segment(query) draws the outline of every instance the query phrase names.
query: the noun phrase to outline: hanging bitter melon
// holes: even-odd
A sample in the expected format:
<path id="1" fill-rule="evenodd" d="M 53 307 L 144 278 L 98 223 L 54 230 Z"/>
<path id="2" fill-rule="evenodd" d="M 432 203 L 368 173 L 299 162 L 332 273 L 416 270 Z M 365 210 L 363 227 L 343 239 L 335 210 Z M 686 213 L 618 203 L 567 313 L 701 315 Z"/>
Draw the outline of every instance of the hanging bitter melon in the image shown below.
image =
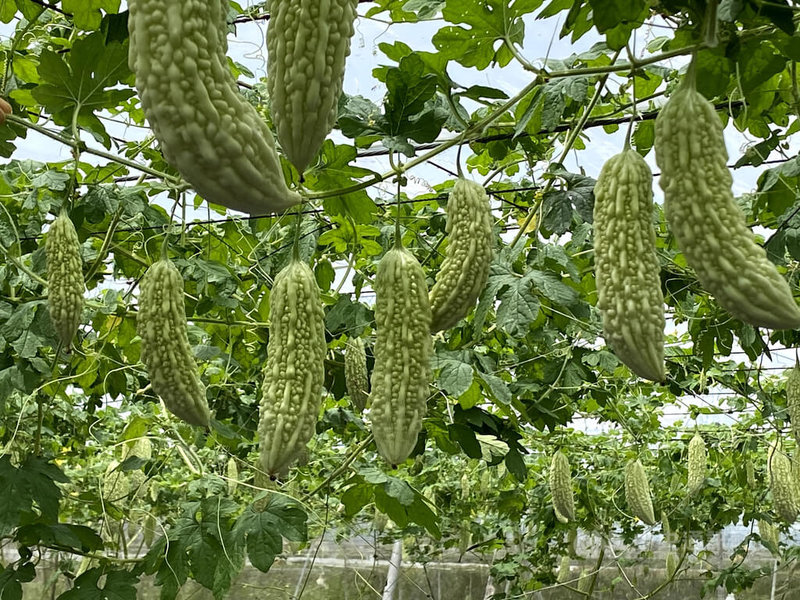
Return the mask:
<path id="1" fill-rule="evenodd" d="M 85 285 L 82 270 L 79 238 L 72 222 L 66 213 L 62 212 L 54 221 L 46 237 L 45 248 L 47 260 L 48 280 L 48 308 L 50 317 L 59 339 L 66 349 L 70 348 L 79 326 L 83 306 Z"/>
<path id="2" fill-rule="evenodd" d="M 655 232 L 652 221 L 653 209 L 652 173 L 643 158 L 629 147 L 608 160 L 602 168 L 595 187 L 594 224 L 594 239 L 596 282 L 598 295 L 598 308 L 602 316 L 605 340 L 621 361 L 640 377 L 656 381 L 663 381 L 665 377 L 664 350 L 664 304 L 660 278 L 660 265 L 655 249 Z"/>
<path id="3" fill-rule="evenodd" d="M 792 433 L 797 443 L 800 444 L 800 365 L 796 364 L 786 375 L 785 387 L 787 404 L 787 410 Z"/>
<path id="4" fill-rule="evenodd" d="M 276 276 L 270 298 L 270 332 L 267 350 L 267 358 L 261 392 L 259 428 L 260 458 L 262 470 L 273 477 L 281 474 L 305 454 L 307 444 L 314 434 L 323 396 L 324 362 L 327 349 L 324 325 L 324 316 L 320 293 L 314 274 L 307 264 L 295 258 Z"/>
<path id="5" fill-rule="evenodd" d="M 697 432 L 689 442 L 688 451 L 688 472 L 687 481 L 688 493 L 692 494 L 698 491 L 702 486 L 704 482 L 706 474 L 707 452 L 706 446 L 702 437 Z"/>
<path id="6" fill-rule="evenodd" d="M 398 245 L 388 251 L 378 264 L 375 286 L 375 316 L 377 336 L 374 348 L 375 363 L 371 380 L 372 407 L 370 413 L 375 441 L 381 455 L 392 465 L 398 465 L 408 457 L 416 444 L 425 413 L 430 379 L 430 357 L 432 349 L 432 338 L 430 334 L 431 312 L 423 269 L 414 256 L 406 249 Z"/>
<path id="7" fill-rule="evenodd" d="M 344 356 L 345 364 L 345 379 L 347 391 L 351 401 L 358 412 L 363 412 L 367 404 L 369 392 L 368 370 L 366 353 L 364 341 L 360 338 L 356 337 L 349 337 L 346 343 Z"/>
<path id="8" fill-rule="evenodd" d="M 661 110 L 655 122 L 655 158 L 661 170 L 660 185 L 664 191 L 664 208 L 668 224 L 689 265 L 695 270 L 701 285 L 715 297 L 719 304 L 735 317 L 752 325 L 778 329 L 792 329 L 800 327 L 800 312 L 788 284 L 768 258 L 763 247 L 757 244 L 732 193 L 732 177 L 727 164 L 728 157 L 721 122 L 712 104 L 695 89 L 693 66 L 688 75 Z"/>
<path id="9" fill-rule="evenodd" d="M 349 54 L 358 0 L 270 0 L 270 19 L 267 31 L 267 87 L 270 98 L 271 114 L 282 150 L 301 174 L 316 156 L 337 118 L 338 101 L 342 91 L 346 59 Z"/>
<path id="10" fill-rule="evenodd" d="M 630 511 L 647 525 L 655 525 L 655 520 L 649 481 L 643 466 L 639 460 L 630 461 L 626 466 L 624 485 L 627 505 Z"/>
<path id="11" fill-rule="evenodd" d="M 475 304 L 486 284 L 493 255 L 494 237 L 492 227 L 491 208 L 488 196 L 481 185 L 460 177 L 456 182 L 448 198 L 446 231 L 447 235 L 447 244 L 445 257 L 430 293 L 433 332 L 450 328 L 466 316 Z"/>
<path id="12" fill-rule="evenodd" d="M 551 462 L 551 466 L 549 476 L 549 485 L 551 492 L 553 508 L 557 519 L 563 523 L 575 520 L 575 510 L 570 467 L 567 457 L 560 451 L 556 451 L 553 455 Z"/>
<path id="13" fill-rule="evenodd" d="M 134 73 L 143 111 L 167 160 L 194 188 L 207 201 L 241 211 L 258 214 L 279 212 L 300 202 L 301 197 L 287 187 L 272 133 L 255 108 L 240 94 L 227 60 L 227 0 L 129 0 L 130 66 Z"/>
<path id="14" fill-rule="evenodd" d="M 779 517 L 788 524 L 795 523 L 800 509 L 797 486 L 793 473 L 791 460 L 783 450 L 780 444 L 776 443 L 771 446 L 769 457 L 769 479 L 774 508 Z"/>
<path id="15" fill-rule="evenodd" d="M 141 338 L 141 360 L 145 364 L 153 389 L 172 413 L 192 425 L 207 426 L 210 420 L 210 412 L 206 398 L 206 390 L 200 379 L 197 366 L 189 343 L 184 298 L 184 281 L 177 268 L 168 260 L 162 259 L 152 265 L 145 274 L 140 284 L 139 309 L 137 317 L 137 331 Z"/>

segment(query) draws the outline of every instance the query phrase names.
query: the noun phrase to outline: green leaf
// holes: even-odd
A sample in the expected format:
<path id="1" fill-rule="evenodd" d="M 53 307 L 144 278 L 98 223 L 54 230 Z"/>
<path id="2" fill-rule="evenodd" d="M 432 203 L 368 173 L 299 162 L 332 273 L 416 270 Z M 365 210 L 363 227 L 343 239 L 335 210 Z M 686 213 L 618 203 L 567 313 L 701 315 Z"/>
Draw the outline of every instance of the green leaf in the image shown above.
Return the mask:
<path id="1" fill-rule="evenodd" d="M 42 82 L 32 92 L 34 97 L 54 118 L 58 124 L 67 125 L 72 121 L 73 113 L 77 111 L 79 124 L 96 134 L 101 134 L 106 138 L 105 130 L 93 113 L 102 109 L 115 108 L 135 94 L 133 90 L 115 87 L 132 76 L 128 66 L 127 46 L 117 42 L 106 43 L 102 32 L 96 32 L 75 42 L 66 58 L 50 50 L 43 50 L 38 70 Z"/>
<path id="2" fill-rule="evenodd" d="M 298 503 L 282 495 L 273 494 L 262 512 L 256 511 L 252 505 L 238 518 L 233 529 L 234 535 L 238 543 L 246 545 L 248 557 L 253 565 L 262 572 L 267 572 L 274 562 L 275 558 L 282 550 L 284 538 L 293 541 L 307 541 L 307 515 Z"/>
<path id="3" fill-rule="evenodd" d="M 16 567 L 17 562 L 9 565 L 0 573 L 0 599 L 5 600 L 22 600 L 23 596 L 23 592 L 22 583 L 27 583 L 35 579 L 36 575 L 34 565 L 29 562 L 25 562 L 18 567 Z"/>
<path id="4" fill-rule="evenodd" d="M 343 189 L 354 185 L 359 179 L 373 175 L 372 171 L 356 166 L 357 153 L 355 147 L 343 145 L 336 145 L 330 140 L 326 140 L 322 149 L 320 162 L 309 172 L 305 174 L 306 179 L 305 186 L 312 190 L 330 190 Z M 350 193 L 328 198 L 323 201 L 326 213 L 333 216 L 340 215 L 352 217 L 358 223 L 370 223 L 377 212 L 377 208 L 364 189 Z"/>
<path id="5" fill-rule="evenodd" d="M 19 469 L 13 466 L 9 455 L 0 456 L 0 535 L 5 535 L 19 525 L 24 514 L 33 517 L 33 507 L 38 505 L 42 520 L 54 524 L 57 520 L 61 492 L 56 484 L 70 481 L 55 465 L 37 457 L 28 457 L 21 463 Z"/>
<path id="6" fill-rule="evenodd" d="M 346 516 L 350 517 L 354 516 L 360 512 L 362 508 L 372 502 L 374 495 L 374 488 L 372 484 L 364 483 L 360 483 L 349 487 L 340 495 L 340 501 L 344 504 Z"/>
<path id="7" fill-rule="evenodd" d="M 58 600 L 137 600 L 137 585 L 139 580 L 137 576 L 128 571 L 111 569 L 107 567 L 95 567 L 85 572 L 76 579 L 72 589 L 58 596 Z M 104 576 L 104 580 L 101 587 L 100 580 Z"/>
<path id="8" fill-rule="evenodd" d="M 716 48 L 712 49 L 706 49 L 698 53 L 695 64 L 697 89 L 708 98 L 719 96 L 726 92 L 733 68 L 732 61 L 726 57 L 723 48 Z"/>
<path id="9" fill-rule="evenodd" d="M 468 390 L 472 384 L 473 378 L 473 369 L 470 359 L 469 352 L 463 351 L 453 351 L 441 350 L 436 353 L 433 362 L 433 367 L 439 369 L 439 375 L 437 379 L 437 385 L 449 395 L 456 399 Z"/>
<path id="10" fill-rule="evenodd" d="M 540 309 L 540 302 L 531 289 L 530 279 L 524 278 L 519 278 L 503 292 L 499 296 L 501 302 L 497 310 L 497 324 L 505 330 L 510 336 L 525 336 L 530 326 L 538 317 Z"/>
<path id="11" fill-rule="evenodd" d="M 447 112 L 435 106 L 428 105 L 428 101 L 433 98 L 437 88 L 437 76 L 430 73 L 419 55 L 413 54 L 401 59 L 398 68 L 390 68 L 387 73 L 386 80 L 388 91 L 385 101 L 385 128 L 389 138 L 383 142 L 387 147 L 399 150 L 410 156 L 414 154 L 413 148 L 407 142 L 408 138 L 423 143 L 435 140 L 448 116 Z"/>
<path id="12" fill-rule="evenodd" d="M 481 70 L 494 63 L 502 67 L 508 64 L 514 56 L 507 44 L 522 44 L 525 34 L 525 28 L 522 17 L 538 8 L 541 4 L 541 0 L 517 0 L 512 3 L 501 0 L 448 0 L 443 11 L 444 19 L 455 24 L 464 24 L 468 27 L 443 27 L 433 37 L 433 44 L 445 58 L 456 60 L 465 67 L 476 67 Z M 503 41 L 496 51 L 496 41 Z"/>
<path id="13" fill-rule="evenodd" d="M 760 84 L 764 83 L 774 75 L 784 70 L 787 61 L 776 49 L 773 45 L 766 41 L 758 40 L 754 40 L 743 43 L 738 58 L 741 88 L 745 95 L 745 98 L 750 99 Z"/>
<path id="14" fill-rule="evenodd" d="M 555 304 L 564 307 L 570 307 L 575 306 L 579 298 L 577 292 L 572 288 L 563 283 L 560 278 L 551 273 L 535 270 L 530 270 L 523 279 L 532 282 L 536 289 L 545 297 Z"/>
<path id="15" fill-rule="evenodd" d="M 512 400 L 512 394 L 508 387 L 508 385 L 501 377 L 487 373 L 479 373 L 479 377 L 486 385 L 486 386 L 495 399 L 503 404 L 510 404 Z"/>
<path id="16" fill-rule="evenodd" d="M 380 511 L 386 513 L 398 527 L 405 527 L 410 522 L 414 522 L 422 526 L 434 537 L 438 539 L 441 535 L 435 514 L 427 504 L 425 498 L 404 481 L 394 478 L 390 478 L 387 482 L 381 485 L 376 485 L 374 490 L 375 504 Z"/>
<path id="17" fill-rule="evenodd" d="M 102 538 L 91 528 L 83 526 L 61 523 L 51 524 L 35 523 L 21 526 L 15 534 L 15 540 L 22 545 L 33 546 L 40 544 L 65 549 L 72 549 L 79 553 L 102 550 L 103 546 Z"/>

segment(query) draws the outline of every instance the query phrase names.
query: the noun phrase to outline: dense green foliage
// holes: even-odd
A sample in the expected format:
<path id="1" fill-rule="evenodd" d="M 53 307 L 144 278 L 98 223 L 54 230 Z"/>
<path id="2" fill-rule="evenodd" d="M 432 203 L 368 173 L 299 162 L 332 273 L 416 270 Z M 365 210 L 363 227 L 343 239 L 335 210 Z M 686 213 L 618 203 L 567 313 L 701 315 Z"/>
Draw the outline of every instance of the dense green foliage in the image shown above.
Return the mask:
<path id="1" fill-rule="evenodd" d="M 268 199 L 279 181 L 300 181 L 290 164 L 267 145 L 243 159 L 240 151 L 252 140 L 267 144 L 271 122 L 265 82 L 244 65 L 224 58 L 226 37 L 262 36 L 268 2 L 185 2 L 210 18 L 199 23 L 208 45 L 194 43 L 199 33 L 179 40 L 214 64 L 195 78 L 197 94 L 223 83 L 230 104 L 196 103 L 167 72 L 152 71 L 152 89 L 138 81 L 129 67 L 128 14 L 119 0 L 1 1 L 3 89 L 15 112 L 0 129 L 0 410 L 0 536 L 11 549 L 0 572 L 2 600 L 16 600 L 38 571 L 40 550 L 54 557 L 53 595 L 61 600 L 134 599 L 138 582 L 148 579 L 170 600 L 190 578 L 223 599 L 246 562 L 266 573 L 278 556 L 334 529 L 338 540 L 374 530 L 377 540 L 414 539 L 406 547 L 415 559 L 434 561 L 450 550 L 478 555 L 489 563 L 498 594 L 520 595 L 556 585 L 556 571 L 577 527 L 603 544 L 612 537 L 627 550 L 613 559 L 620 570 L 648 559 L 636 538 L 665 526 L 634 519 L 625 500 L 625 465 L 639 459 L 650 480 L 652 504 L 667 515 L 676 554 L 674 578 L 701 579 L 704 591 L 746 589 L 770 571 L 742 560 L 760 539 L 789 566 L 798 550 L 755 523 L 787 529 L 770 490 L 769 444 L 783 438 L 781 460 L 795 456 L 779 350 L 800 344 L 797 330 L 768 331 L 736 319 L 697 278 L 657 199 L 651 214 L 667 325 L 663 384 L 639 380 L 603 342 L 593 246 L 594 178 L 604 157 L 621 151 L 623 134 L 636 108 L 630 146 L 651 164 L 658 109 L 680 88 L 691 53 L 696 53 L 695 82 L 710 115 L 749 140 L 727 166 L 759 173 L 755 192 L 735 199 L 761 261 L 789 286 L 780 304 L 788 310 L 800 280 L 800 160 L 789 152 L 799 123 L 797 7 L 785 2 L 723 2 L 716 11 L 704 1 L 383 0 L 360 4 L 356 30 L 375 62 L 360 94 L 340 97 L 337 130 L 304 172 L 302 213 L 248 218 L 225 212 L 220 203 Z M 442 267 L 447 241 L 445 206 L 460 166 L 491 197 L 494 258 L 476 308 L 455 326 L 432 336 L 431 380 L 412 378 L 426 414 L 407 443 L 410 457 L 391 469 L 371 437 L 372 414 L 351 409 L 343 355 L 348 338 L 364 338 L 369 371 L 384 352 L 376 343 L 375 273 L 394 243 L 396 222 L 405 248 L 417 260 L 426 298 Z M 307 450 L 279 481 L 271 481 L 258 462 L 260 392 L 275 324 L 270 320 L 275 279 L 291 259 L 294 239 L 319 288 L 325 341 L 322 403 Z M 213 416 L 207 428 L 184 424 L 162 408 L 142 355 L 146 345 L 136 326 L 145 271 L 160 260 L 166 237 L 167 254 L 182 278 L 186 342 Z M 64 347 L 48 308 L 46 237 L 63 210 L 77 229 L 86 299 L 71 352 Z M 575 519 L 562 524 L 554 514 L 548 475 L 554 450 L 569 449 Z M 714 564 L 692 546 L 736 522 L 751 528 L 741 545 Z M 689 495 L 688 443 L 698 428 L 708 448 L 704 485 Z M 209 111 L 159 127 L 144 118 L 155 107 L 202 107 Z M 216 144 L 197 123 L 227 123 L 236 125 L 237 144 Z M 576 44 L 560 56 L 536 56 L 534 33 Z M 255 170 L 268 181 L 239 190 L 236 169 L 262 157 Z M 426 51 L 417 32 L 390 43 L 378 34 L 401 23 L 397 31 L 432 32 Z M 175 169 L 179 151 L 186 151 L 194 177 L 184 182 Z M 708 173 L 690 161 L 691 185 L 698 190 Z M 568 586 L 593 589 L 597 582 L 591 570 Z M 719 151 L 711 163 L 718 184 L 727 168 Z M 227 10 L 227 29 L 207 11 L 214 6 Z M 151 440 L 150 456 L 133 450 L 140 438 Z"/>

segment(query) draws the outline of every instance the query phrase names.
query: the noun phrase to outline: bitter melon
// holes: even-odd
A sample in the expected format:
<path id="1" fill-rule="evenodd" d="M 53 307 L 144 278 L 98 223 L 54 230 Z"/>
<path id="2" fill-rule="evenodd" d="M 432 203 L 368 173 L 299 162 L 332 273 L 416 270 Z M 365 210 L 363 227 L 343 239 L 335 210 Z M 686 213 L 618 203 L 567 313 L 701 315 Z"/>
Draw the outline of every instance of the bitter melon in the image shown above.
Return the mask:
<path id="1" fill-rule="evenodd" d="M 560 451 L 556 451 L 553 455 L 551 462 L 551 466 L 549 476 L 549 485 L 551 492 L 553 508 L 557 519 L 563 523 L 575 520 L 575 511 L 571 477 L 571 470 L 567 457 Z"/>
<path id="2" fill-rule="evenodd" d="M 424 272 L 416 258 L 402 246 L 396 245 L 385 254 L 378 265 L 375 283 L 375 316 L 377 336 L 374 348 L 375 363 L 371 380 L 372 407 L 370 413 L 375 441 L 381 455 L 392 465 L 398 465 L 408 457 L 416 444 L 426 410 L 429 382 L 431 377 L 430 358 L 432 349 L 431 324 L 431 313 Z"/>
<path id="3" fill-rule="evenodd" d="M 752 325 L 778 329 L 792 329 L 800 327 L 800 313 L 789 286 L 746 225 L 745 216 L 734 200 L 731 187 L 732 183 L 722 125 L 712 104 L 695 89 L 693 68 L 660 112 L 655 122 L 655 146 L 656 160 L 661 170 L 660 184 L 664 192 L 664 208 L 669 226 L 688 263 L 696 272 L 701 285 L 715 297 L 719 304 L 735 317 Z"/>
<path id="4" fill-rule="evenodd" d="M 796 364 L 787 374 L 785 384 L 787 407 L 791 430 L 796 441 L 800 446 L 800 365 Z"/>
<path id="5" fill-rule="evenodd" d="M 627 505 L 632 514 L 648 525 L 655 525 L 654 510 L 650 490 L 650 484 L 643 466 L 639 460 L 633 460 L 626 465 L 624 486 Z"/>
<path id="6" fill-rule="evenodd" d="M 783 451 L 778 444 L 773 444 L 770 451 L 769 462 L 770 489 L 772 494 L 773 505 L 778 516 L 788 524 L 794 523 L 800 510 L 797 487 L 793 476 L 791 460 Z"/>
<path id="7" fill-rule="evenodd" d="M 561 557 L 559 567 L 557 572 L 556 579 L 557 583 L 564 583 L 570 580 L 570 569 L 571 563 L 570 558 L 567 554 Z"/>
<path id="8" fill-rule="evenodd" d="M 80 323 L 83 305 L 84 283 L 79 239 L 72 221 L 63 211 L 54 221 L 46 237 L 45 247 L 48 273 L 48 308 L 50 317 L 57 335 L 65 349 L 70 348 Z"/>
<path id="9" fill-rule="evenodd" d="M 775 525 L 765 520 L 762 519 L 757 522 L 758 533 L 764 546 L 771 552 L 777 551 L 779 546 L 779 530 Z"/>
<path id="10" fill-rule="evenodd" d="M 226 478 L 228 494 L 232 495 L 235 493 L 238 486 L 238 481 L 239 475 L 237 463 L 235 457 L 230 457 L 226 464 Z"/>
<path id="11" fill-rule="evenodd" d="M 446 231 L 447 241 L 446 255 L 430 293 L 433 332 L 450 328 L 467 315 L 475 304 L 486 284 L 493 255 L 494 238 L 492 228 L 491 208 L 489 198 L 481 185 L 460 177 L 456 182 L 448 198 Z"/>
<path id="12" fill-rule="evenodd" d="M 183 278 L 170 260 L 162 259 L 153 264 L 142 277 L 137 320 L 137 330 L 141 338 L 141 358 L 146 367 L 153 389 L 172 413 L 192 425 L 208 426 L 211 414 L 206 399 L 206 390 L 200 379 L 197 366 L 189 344 L 185 311 Z"/>
<path id="13" fill-rule="evenodd" d="M 239 92 L 227 60 L 227 0 L 128 0 L 130 38 L 129 65 L 134 73 L 143 111 L 167 160 L 194 188 L 207 201 L 245 212 L 263 214 L 282 211 L 300 202 L 301 197 L 287 187 L 272 133 L 257 111 Z"/>
<path id="14" fill-rule="evenodd" d="M 349 337 L 346 343 L 344 356 L 345 362 L 345 379 L 347 391 L 351 401 L 358 412 L 362 412 L 366 407 L 369 395 L 367 360 L 364 342 L 361 338 L 355 337 Z"/>
<path id="15" fill-rule="evenodd" d="M 679 560 L 679 558 L 676 552 L 672 550 L 668 552 L 666 559 L 666 573 L 668 579 L 672 579 L 676 573 Z"/>
<path id="16" fill-rule="evenodd" d="M 706 445 L 702 437 L 697 432 L 689 442 L 688 449 L 688 476 L 687 478 L 689 495 L 697 492 L 702 486 L 705 479 L 707 455 Z"/>
<path id="17" fill-rule="evenodd" d="M 258 431 L 260 442 L 260 459 L 263 470 L 271 476 L 280 475 L 305 453 L 307 444 L 314 434 L 323 396 L 324 362 L 327 348 L 324 325 L 324 317 L 319 288 L 313 273 L 307 264 L 294 258 L 275 278 L 270 298 L 270 331 L 260 405 L 260 419 Z"/>
<path id="18" fill-rule="evenodd" d="M 358 0 L 270 0 L 270 19 L 267 31 L 267 87 L 270 98 L 272 119 L 277 129 L 277 136 L 283 151 L 301 174 L 315 157 L 336 121 L 339 97 L 342 91 L 346 59 L 349 54 Z"/>
<path id="19" fill-rule="evenodd" d="M 594 225 L 595 268 L 599 310 L 602 317 L 605 340 L 621 361 L 640 377 L 656 381 L 663 381 L 665 377 L 664 348 L 664 302 L 661 286 L 659 261 L 655 249 L 655 232 L 652 221 L 653 209 L 652 173 L 643 158 L 635 151 L 628 147 L 604 163 L 595 186 Z"/>

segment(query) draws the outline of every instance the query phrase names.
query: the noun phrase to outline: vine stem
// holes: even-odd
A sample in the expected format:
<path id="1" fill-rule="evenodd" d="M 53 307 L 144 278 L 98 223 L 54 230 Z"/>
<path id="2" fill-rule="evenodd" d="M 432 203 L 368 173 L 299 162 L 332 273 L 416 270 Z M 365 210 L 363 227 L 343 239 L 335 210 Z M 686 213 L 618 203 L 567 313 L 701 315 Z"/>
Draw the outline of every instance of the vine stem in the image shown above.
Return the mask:
<path id="1" fill-rule="evenodd" d="M 114 215 L 101 245 L 97 258 L 91 266 L 85 278 L 86 280 L 90 280 L 96 273 L 103 261 L 115 232 L 123 213 L 124 207 L 122 205 Z"/>
<path id="2" fill-rule="evenodd" d="M 70 147 L 129 167 L 148 174 L 162 179 L 182 189 L 186 186 L 168 174 L 135 162 L 114 154 L 86 146 L 85 143 L 79 143 L 60 134 L 15 115 L 7 115 L 6 121 L 11 122 L 35 131 L 54 140 L 62 143 Z"/>
<path id="3" fill-rule="evenodd" d="M 350 465 L 372 442 L 374 438 L 371 432 L 351 453 L 342 463 L 339 467 L 335 470 L 319 485 L 304 496 L 303 502 L 306 502 L 317 493 L 329 485 L 334 480 L 348 469 Z"/>
<path id="4" fill-rule="evenodd" d="M 564 161 L 571 150 L 575 142 L 582 131 L 591 113 L 601 96 L 608 78 L 611 72 L 607 71 L 599 80 L 595 92 L 585 110 L 571 131 L 565 143 L 562 151 L 557 162 L 560 163 Z M 543 190 L 541 199 L 537 204 L 536 210 L 530 210 L 526 219 L 518 231 L 510 245 L 513 248 L 518 242 L 527 230 L 538 211 L 538 207 L 547 193 L 552 187 L 554 179 L 550 178 Z M 612 67 L 621 53 L 621 49 L 617 51 L 612 59 Z"/>
<path id="5" fill-rule="evenodd" d="M 541 83 L 538 78 L 525 86 L 519 93 L 502 105 L 495 111 L 465 131 L 463 135 L 450 139 L 426 153 L 417 157 L 382 174 L 377 174 L 368 180 L 342 189 L 325 192 L 320 192 L 308 194 L 307 199 L 316 200 L 339 196 L 357 192 L 382 182 L 393 176 L 404 173 L 421 164 L 426 162 L 445 151 L 459 144 L 471 133 L 480 132 L 499 118 Z"/>

